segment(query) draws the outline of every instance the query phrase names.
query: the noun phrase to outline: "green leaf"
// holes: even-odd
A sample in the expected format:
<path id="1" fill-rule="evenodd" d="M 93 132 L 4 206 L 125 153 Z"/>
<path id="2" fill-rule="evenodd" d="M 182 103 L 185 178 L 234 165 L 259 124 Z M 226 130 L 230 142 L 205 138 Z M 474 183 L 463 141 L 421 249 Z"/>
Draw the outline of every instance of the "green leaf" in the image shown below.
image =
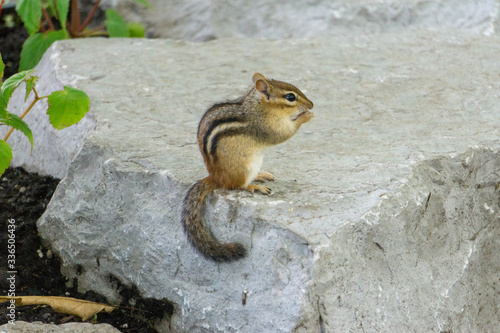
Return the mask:
<path id="1" fill-rule="evenodd" d="M 38 31 L 40 27 L 40 23 L 42 15 L 42 4 L 40 0 L 16 0 L 16 10 L 18 14 L 22 20 L 29 34 L 32 35 Z"/>
<path id="2" fill-rule="evenodd" d="M 28 97 L 32 90 L 35 86 L 38 81 L 38 77 L 36 76 L 32 76 L 25 80 L 26 84 L 26 89 L 25 102 L 26 102 Z"/>
<path id="3" fill-rule="evenodd" d="M 134 0 L 137 2 L 147 7 L 148 8 L 152 9 L 153 8 L 151 4 L 148 1 L 144 0 Z"/>
<path id="4" fill-rule="evenodd" d="M 31 151 L 33 148 L 33 137 L 31 129 L 29 127 L 26 122 L 24 122 L 21 118 L 16 115 L 12 113 L 8 112 L 8 118 L 0 118 L 0 122 L 2 122 L 9 126 L 10 126 L 26 135 L 31 144 Z"/>
<path id="5" fill-rule="evenodd" d="M 1 52 L 0 55 L 0 88 L 2 84 L 2 80 L 4 72 L 5 65 L 4 64 L 1 57 Z"/>
<path id="6" fill-rule="evenodd" d="M 48 100 L 49 107 L 47 113 L 48 114 L 50 123 L 57 129 L 63 129 L 79 122 L 89 110 L 90 102 L 89 98 L 85 92 L 66 86 L 65 86 L 63 91 L 56 91 L 49 95 Z"/>
<path id="7" fill-rule="evenodd" d="M 54 17 L 57 18 L 57 11 L 55 1 L 51 0 L 42 0 L 42 8 L 44 8 L 46 10 L 50 17 Z M 43 11 L 42 9 L 42 13 L 43 15 Z"/>
<path id="8" fill-rule="evenodd" d="M 1 176 L 8 167 L 9 166 L 13 156 L 12 153 L 12 149 L 9 144 L 5 141 L 4 140 L 0 140 L 0 174 Z"/>
<path id="9" fill-rule="evenodd" d="M 0 93 L 0 110 L 4 110 L 6 109 L 11 96 L 15 89 L 31 75 L 35 70 L 27 70 L 13 75 L 4 82 L 1 88 Z M 2 112 L 1 116 L 5 118 L 6 114 Z"/>
<path id="10" fill-rule="evenodd" d="M 126 23 L 119 13 L 112 9 L 108 9 L 105 13 L 106 15 L 106 19 L 105 23 L 109 37 L 128 37 L 129 35 L 128 29 Z"/>
<path id="11" fill-rule="evenodd" d="M 8 113 L 6 109 L 7 108 L 1 105 L 0 106 L 0 118 L 3 118 L 8 117 Z M 2 103 L 4 102 L 0 103 L 0 104 L 4 104 Z M 1 96 L 0 98 L 1 100 Z"/>
<path id="12" fill-rule="evenodd" d="M 3 118 L 8 117 L 8 112 L 4 107 L 3 109 L 0 105 L 0 118 Z"/>
<path id="13" fill-rule="evenodd" d="M 56 3 L 58 15 L 58 19 L 61 24 L 61 26 L 65 32 L 67 31 L 66 26 L 66 22 L 69 9 L 70 0 L 56 0 Z"/>
<path id="14" fill-rule="evenodd" d="M 46 50 L 51 46 L 54 41 L 59 40 L 65 39 L 67 35 L 62 29 L 58 31 L 52 31 L 45 34 L 41 33 L 37 33 L 29 37 L 25 42 L 22 49 L 19 70 L 23 70 L 30 69 L 36 66 L 41 59 Z"/>
<path id="15" fill-rule="evenodd" d="M 144 38 L 145 36 L 145 30 L 141 23 L 135 22 L 131 22 L 127 24 L 128 31 L 128 35 L 129 37 L 140 38 Z"/>

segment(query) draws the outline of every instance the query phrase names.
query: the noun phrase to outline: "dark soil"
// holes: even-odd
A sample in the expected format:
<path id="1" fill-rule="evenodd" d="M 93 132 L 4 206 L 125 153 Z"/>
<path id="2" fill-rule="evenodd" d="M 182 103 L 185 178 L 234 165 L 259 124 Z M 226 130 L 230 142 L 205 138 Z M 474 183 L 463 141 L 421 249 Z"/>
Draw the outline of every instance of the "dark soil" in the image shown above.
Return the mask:
<path id="1" fill-rule="evenodd" d="M 14 27 L 11 28 L 0 25 L 0 51 L 3 61 L 5 65 L 4 74 L 4 80 L 18 72 L 20 58 L 20 54 L 22 49 L 22 45 L 29 35 L 24 26 Z"/>
<path id="2" fill-rule="evenodd" d="M 16 271 L 15 278 L 15 296 L 65 296 L 98 302 L 107 303 L 105 298 L 93 292 L 82 294 L 78 293 L 75 280 L 72 287 L 67 287 L 68 279 L 60 274 L 60 259 L 42 244 L 36 228 L 36 222 L 46 208 L 59 181 L 51 177 L 43 177 L 36 174 L 28 173 L 20 168 L 8 168 L 0 178 L 0 295 L 9 295 L 10 285 L 7 279 L 11 274 L 7 271 Z M 151 327 L 156 320 L 172 313 L 172 307 L 168 303 L 150 299 L 142 299 L 136 290 L 119 287 L 120 292 L 125 300 L 119 305 L 125 308 L 118 308 L 109 314 L 105 313 L 99 313 L 93 323 L 108 323 L 123 332 L 157 332 Z M 64 314 L 57 314 L 49 306 L 24 306 L 16 308 L 16 320 L 31 322 L 38 321 L 58 324 L 75 321 L 80 322 L 80 318 Z M 7 225 L 12 222 L 15 226 L 15 262 L 13 267 L 8 267 L 8 244 L 9 234 Z M 2 303 L 0 307 L 0 325 L 7 323 L 8 319 L 6 315 L 7 303 Z M 119 281 L 113 282 L 119 285 Z"/>
<path id="3" fill-rule="evenodd" d="M 24 41 L 29 37 L 29 35 L 18 16 L 16 15 L 14 7 L 12 4 L 8 5 L 4 5 L 1 12 L 0 21 L 0 52 L 5 65 L 4 74 L 4 80 L 18 72 L 20 59 L 20 55 Z M 5 26 L 7 21 L 9 21 L 14 25 L 11 27 Z"/>

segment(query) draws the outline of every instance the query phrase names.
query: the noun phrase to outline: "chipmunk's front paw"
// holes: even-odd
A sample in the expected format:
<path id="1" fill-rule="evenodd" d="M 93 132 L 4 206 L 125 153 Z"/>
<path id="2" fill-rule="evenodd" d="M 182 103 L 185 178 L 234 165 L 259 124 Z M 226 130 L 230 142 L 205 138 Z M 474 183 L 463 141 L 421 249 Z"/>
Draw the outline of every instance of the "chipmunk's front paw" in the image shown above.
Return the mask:
<path id="1" fill-rule="evenodd" d="M 254 193 L 256 190 L 261 192 L 262 194 L 267 195 L 271 193 L 271 188 L 267 186 L 263 185 L 247 185 L 244 189 L 251 192 L 252 193 Z"/>
<path id="2" fill-rule="evenodd" d="M 274 181 L 275 179 L 275 178 L 271 173 L 265 172 L 260 172 L 254 180 L 255 181 L 259 182 L 270 181 Z"/>

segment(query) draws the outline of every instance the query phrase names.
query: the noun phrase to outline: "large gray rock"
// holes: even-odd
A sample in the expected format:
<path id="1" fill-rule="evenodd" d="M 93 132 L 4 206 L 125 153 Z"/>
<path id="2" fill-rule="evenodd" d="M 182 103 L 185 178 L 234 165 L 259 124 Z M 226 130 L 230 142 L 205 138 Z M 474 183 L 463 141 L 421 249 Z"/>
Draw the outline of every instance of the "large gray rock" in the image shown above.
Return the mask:
<path id="1" fill-rule="evenodd" d="M 453 28 L 490 35 L 497 32 L 500 6 L 498 0 L 471 1 L 467 0 L 350 0 L 331 1 L 327 0 L 303 1 L 271 0 L 238 1 L 232 0 L 149 0 L 155 9 L 147 9 L 133 0 L 104 0 L 102 5 L 106 8 L 113 7 L 130 21 L 139 21 L 146 25 L 149 35 L 199 41 L 224 37 L 256 37 L 277 39 L 332 35 L 343 36 L 370 36 L 377 33 L 398 31 L 410 28 Z"/>
<path id="2" fill-rule="evenodd" d="M 175 309 L 172 318 L 161 323 L 160 329 L 184 332 L 315 332 L 492 332 L 500 323 L 498 315 L 500 232 L 499 176 L 500 172 L 499 39 L 448 32 L 407 32 L 400 34 L 382 34 L 366 40 L 345 37 L 279 41 L 229 39 L 200 44 L 159 40 L 78 40 L 58 42 L 46 53 L 38 74 L 55 81 L 52 85 L 70 84 L 86 91 L 92 100 L 92 113 L 85 124 L 64 130 L 66 134 L 48 144 L 40 141 L 42 131 L 52 132 L 44 117 L 34 114 L 35 155 L 45 156 L 34 161 L 26 157 L 30 149 L 16 149 L 25 139 L 17 135 L 11 138 L 16 152 L 15 164 L 31 168 L 30 160 L 47 173 L 64 176 L 38 226 L 41 234 L 61 256 L 67 276 L 78 277 L 79 287 L 105 294 L 111 302 L 120 299 L 109 277 L 137 287 L 143 296 L 172 301 Z M 208 198 L 204 215 L 214 233 L 222 240 L 238 240 L 250 250 L 248 258 L 228 265 L 207 261 L 189 246 L 179 221 L 181 199 L 190 184 L 207 175 L 195 139 L 197 123 L 209 104 L 237 96 L 246 90 L 255 71 L 298 85 L 314 103 L 315 117 L 289 141 L 269 151 L 263 167 L 277 177 L 270 197 L 238 191 L 217 191 Z M 80 138 L 78 144 L 65 144 L 68 137 Z"/>

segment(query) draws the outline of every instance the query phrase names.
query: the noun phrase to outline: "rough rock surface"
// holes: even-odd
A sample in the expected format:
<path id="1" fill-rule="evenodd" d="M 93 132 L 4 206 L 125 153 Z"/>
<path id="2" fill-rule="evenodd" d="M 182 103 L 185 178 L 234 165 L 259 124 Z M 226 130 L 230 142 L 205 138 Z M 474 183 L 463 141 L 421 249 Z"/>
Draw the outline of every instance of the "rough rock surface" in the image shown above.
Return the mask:
<path id="1" fill-rule="evenodd" d="M 120 331 L 112 326 L 107 324 L 99 324 L 95 325 L 90 323 L 69 323 L 60 325 L 56 325 L 39 323 L 29 323 L 20 321 L 16 321 L 14 325 L 10 324 L 5 324 L 0 327 L 0 333 L 67 333 L 65 332 L 74 333 L 119 333 Z"/>
<path id="2" fill-rule="evenodd" d="M 28 159 L 24 138 L 12 135 L 17 164 L 40 163 L 36 168 L 58 176 L 65 175 L 38 226 L 41 234 L 61 256 L 68 276 L 78 276 L 80 286 L 117 299 L 110 275 L 127 285 L 135 285 L 145 297 L 166 298 L 175 304 L 174 316 L 159 329 L 190 332 L 315 332 L 493 332 L 500 323 L 497 312 L 499 304 L 500 205 L 499 182 L 500 169 L 499 38 L 468 35 L 450 31 L 440 33 L 423 31 L 379 35 L 371 39 L 342 38 L 278 41 L 227 39 L 200 44 L 162 40 L 75 40 L 56 43 L 43 58 L 38 74 L 56 81 L 51 85 L 71 84 L 89 93 L 93 109 L 86 123 L 55 137 L 43 116 L 33 126 L 36 143 L 33 160 Z M 203 259 L 189 246 L 179 221 L 181 200 L 190 183 L 207 175 L 194 138 L 198 120 L 211 103 L 238 96 L 248 88 L 254 71 L 298 85 L 314 103 L 315 117 L 290 140 L 268 152 L 263 167 L 277 177 L 270 197 L 238 191 L 217 191 L 208 198 L 204 214 L 214 233 L 222 240 L 238 240 L 249 249 L 249 258 L 230 264 L 217 264 Z M 41 142 L 41 131 L 49 131 L 50 144 Z M 65 144 L 64 138 L 80 138 L 78 143 Z"/>
<path id="3" fill-rule="evenodd" d="M 104 0 L 102 5 L 115 8 L 130 21 L 140 21 L 146 26 L 149 34 L 153 36 L 201 41 L 225 37 L 253 37 L 277 39 L 332 35 L 343 36 L 347 35 L 354 36 L 400 31 L 405 29 L 440 28 L 454 28 L 466 31 L 490 35 L 498 31 L 500 2 L 496 0 L 471 1 L 465 0 L 344 0 L 337 1 L 321 0 L 310 1 L 264 0 L 245 1 L 241 0 L 186 0 L 181 2 L 177 0 L 149 0 L 155 9 L 147 9 L 133 0 Z"/>

